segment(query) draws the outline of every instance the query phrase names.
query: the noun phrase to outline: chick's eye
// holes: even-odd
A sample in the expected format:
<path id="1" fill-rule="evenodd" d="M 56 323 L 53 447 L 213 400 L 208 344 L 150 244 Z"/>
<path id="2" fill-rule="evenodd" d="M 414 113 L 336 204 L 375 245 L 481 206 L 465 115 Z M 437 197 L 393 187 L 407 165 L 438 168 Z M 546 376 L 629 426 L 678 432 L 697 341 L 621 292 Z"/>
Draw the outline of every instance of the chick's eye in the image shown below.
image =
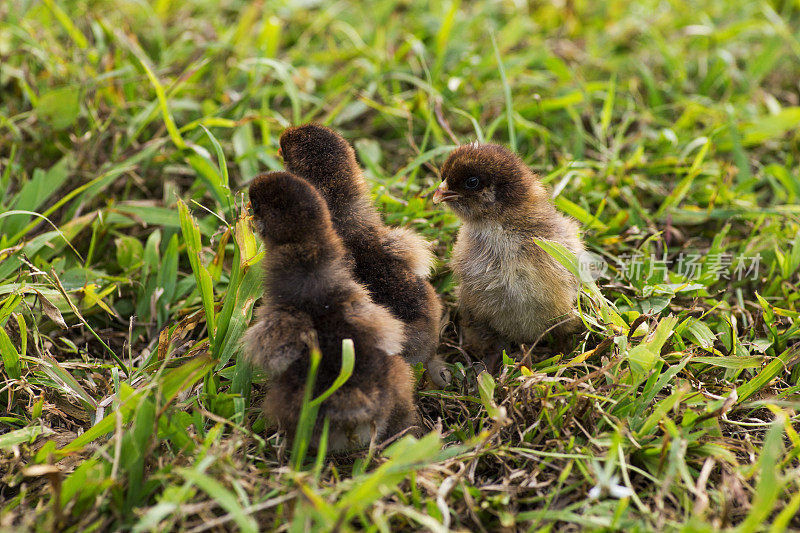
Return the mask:
<path id="1" fill-rule="evenodd" d="M 475 176 L 470 176 L 472 177 L 469 177 L 465 180 L 464 185 L 467 189 L 473 189 L 477 188 L 480 182 L 479 178 Z"/>

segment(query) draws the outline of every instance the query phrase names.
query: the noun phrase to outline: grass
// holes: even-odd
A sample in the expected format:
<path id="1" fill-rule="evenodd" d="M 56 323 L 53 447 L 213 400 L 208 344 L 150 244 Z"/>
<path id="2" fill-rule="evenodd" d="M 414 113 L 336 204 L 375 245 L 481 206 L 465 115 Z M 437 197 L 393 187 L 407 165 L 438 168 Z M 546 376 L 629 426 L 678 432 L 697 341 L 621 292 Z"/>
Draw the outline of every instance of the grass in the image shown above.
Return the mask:
<path id="1" fill-rule="evenodd" d="M 18 530 L 372 530 L 619 529 L 780 531 L 799 528 L 800 285 L 800 5 L 795 1 L 477 2 L 316 2 L 19 0 L 0 6 L 0 528 Z M 310 120 L 330 124 L 353 141 L 388 222 L 413 227 L 434 243 L 440 262 L 433 280 L 453 318 L 455 286 L 446 264 L 458 221 L 429 202 L 437 169 L 454 143 L 480 139 L 513 144 L 554 192 L 558 207 L 583 223 L 588 248 L 609 263 L 605 277 L 586 285 L 581 305 L 587 329 L 563 353 L 542 351 L 506 364 L 499 376 L 482 375 L 460 347 L 454 324 L 444 327 L 441 352 L 454 367 L 454 381 L 445 391 L 420 386 L 418 401 L 426 437 L 401 439 L 387 448 L 330 458 L 294 449 L 258 414 L 265 378 L 242 362 L 239 342 L 259 295 L 261 250 L 247 223 L 243 190 L 258 172 L 279 168 L 276 140 L 284 126 Z"/>

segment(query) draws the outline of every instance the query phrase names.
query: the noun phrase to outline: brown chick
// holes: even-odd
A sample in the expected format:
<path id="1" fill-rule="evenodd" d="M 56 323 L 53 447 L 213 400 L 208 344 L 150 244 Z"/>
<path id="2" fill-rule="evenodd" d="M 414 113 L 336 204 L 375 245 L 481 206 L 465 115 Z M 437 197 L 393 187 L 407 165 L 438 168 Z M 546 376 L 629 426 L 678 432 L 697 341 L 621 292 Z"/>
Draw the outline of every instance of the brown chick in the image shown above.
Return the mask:
<path id="1" fill-rule="evenodd" d="M 442 168 L 442 181 L 433 198 L 434 203 L 446 202 L 462 222 L 453 251 L 452 268 L 459 282 L 458 297 L 464 340 L 469 347 L 484 354 L 491 367 L 495 365 L 501 351 L 510 348 L 511 344 L 534 343 L 548 330 L 561 337 L 575 330 L 579 321 L 573 311 L 579 291 L 579 282 L 571 273 L 536 244 L 534 238 L 556 241 L 577 255 L 583 251 L 577 223 L 556 211 L 544 186 L 517 155 L 500 145 L 475 143 L 458 147 L 451 154 Z"/>
<path id="2" fill-rule="evenodd" d="M 294 435 L 303 399 L 306 378 L 310 363 L 310 347 L 317 344 L 322 356 L 313 393 L 315 398 L 330 387 L 340 372 L 343 339 L 352 339 L 355 347 L 355 361 L 352 375 L 345 384 L 321 404 L 314 439 L 317 443 L 324 418 L 330 419 L 329 451 L 341 451 L 369 444 L 373 433 L 381 440 L 408 428 L 417 421 L 413 398 L 413 378 L 410 366 L 399 355 L 403 339 L 403 325 L 385 308 L 373 302 L 365 288 L 355 281 L 342 243 L 333 228 L 326 204 L 315 188 L 303 180 L 286 172 L 273 172 L 257 176 L 249 191 L 255 226 L 268 249 L 263 264 L 265 276 L 263 299 L 254 323 L 246 333 L 244 340 L 249 359 L 266 370 L 270 378 L 264 409 L 290 436 Z"/>
<path id="3" fill-rule="evenodd" d="M 433 259 L 429 246 L 423 239 L 409 230 L 386 227 L 371 201 L 368 187 L 350 144 L 335 131 L 316 123 L 287 129 L 280 138 L 280 146 L 286 169 L 306 179 L 318 189 L 327 202 L 335 229 L 343 241 L 352 259 L 355 278 L 365 284 L 375 302 L 386 307 L 405 324 L 402 356 L 411 363 L 424 362 L 433 382 L 443 388 L 451 379 L 450 372 L 436 354 L 442 310 L 438 296 L 428 280 Z"/>

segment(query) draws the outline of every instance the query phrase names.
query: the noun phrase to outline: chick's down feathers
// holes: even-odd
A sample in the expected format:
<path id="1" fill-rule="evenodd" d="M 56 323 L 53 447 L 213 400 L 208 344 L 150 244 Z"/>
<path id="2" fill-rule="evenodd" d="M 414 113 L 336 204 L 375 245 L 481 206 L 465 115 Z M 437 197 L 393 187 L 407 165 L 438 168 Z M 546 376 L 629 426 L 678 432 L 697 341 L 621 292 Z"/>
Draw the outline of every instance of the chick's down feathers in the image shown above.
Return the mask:
<path id="1" fill-rule="evenodd" d="M 258 176 L 249 188 L 255 226 L 267 249 L 264 261 L 264 295 L 253 324 L 245 334 L 244 343 L 249 360 L 265 369 L 270 378 L 264 406 L 267 414 L 292 437 L 297 426 L 312 349 L 318 347 L 322 356 L 313 392 L 314 398 L 329 388 L 341 370 L 342 340 L 352 339 L 355 349 L 355 363 L 352 375 L 345 384 L 321 404 L 314 436 L 316 443 L 324 418 L 330 419 L 329 451 L 341 451 L 365 446 L 373 437 L 384 439 L 412 426 L 416 419 L 413 397 L 413 378 L 410 367 L 399 355 L 403 340 L 403 325 L 385 308 L 373 302 L 365 288 L 355 281 L 343 244 L 334 230 L 325 201 L 313 187 L 303 180 L 287 172 L 274 172 Z"/>
<path id="2" fill-rule="evenodd" d="M 453 151 L 442 168 L 442 181 L 434 196 L 434 202 L 444 201 L 458 215 L 462 222 L 453 251 L 452 267 L 459 284 L 458 290 L 459 308 L 466 342 L 479 350 L 496 352 L 516 343 L 535 343 L 547 330 L 562 336 L 573 332 L 577 325 L 574 309 L 579 289 L 578 279 L 536 244 L 535 238 L 558 242 L 578 256 L 584 251 L 576 222 L 556 211 L 544 186 L 516 154 L 499 145 L 475 143 L 459 147 Z"/>

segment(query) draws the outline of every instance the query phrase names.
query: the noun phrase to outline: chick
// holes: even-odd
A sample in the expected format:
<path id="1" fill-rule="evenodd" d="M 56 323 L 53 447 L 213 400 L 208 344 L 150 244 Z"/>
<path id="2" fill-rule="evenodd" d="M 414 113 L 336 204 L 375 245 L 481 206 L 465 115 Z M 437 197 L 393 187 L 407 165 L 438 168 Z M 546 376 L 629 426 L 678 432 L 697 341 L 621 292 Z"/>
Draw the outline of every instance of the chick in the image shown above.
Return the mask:
<path id="1" fill-rule="evenodd" d="M 388 308 L 394 316 L 404 323 L 404 342 L 402 354 L 409 363 L 424 362 L 433 382 L 441 388 L 450 382 L 451 374 L 436 353 L 442 309 L 438 296 L 428 280 L 433 260 L 429 245 L 419 236 L 407 229 L 390 228 L 384 225 L 370 198 L 369 189 L 350 144 L 335 131 L 320 125 L 309 124 L 285 130 L 280 139 L 280 146 L 286 169 L 312 183 L 326 200 L 335 229 L 343 241 L 352 260 L 356 279 L 365 284 L 375 302 Z"/>
<path id="2" fill-rule="evenodd" d="M 385 308 L 373 302 L 365 288 L 355 281 L 341 239 L 335 234 L 325 201 L 309 183 L 284 171 L 259 175 L 251 185 L 249 191 L 255 226 L 266 246 L 264 294 L 255 322 L 245 334 L 244 342 L 249 359 L 266 370 L 271 378 L 264 409 L 290 435 L 294 435 L 302 403 L 312 347 L 317 345 L 322 355 L 314 389 L 314 398 L 329 388 L 341 370 L 342 339 L 352 339 L 355 347 L 355 361 L 352 375 L 345 384 L 321 404 L 314 440 L 318 439 L 324 417 L 330 419 L 329 451 L 342 451 L 369 444 L 373 433 L 379 440 L 411 427 L 416 419 L 413 397 L 413 378 L 410 366 L 399 355 L 403 340 L 403 324 Z"/>
<path id="3" fill-rule="evenodd" d="M 465 343 L 471 348 L 484 353 L 493 367 L 500 352 L 513 344 L 534 343 L 548 330 L 561 337 L 575 330 L 578 322 L 573 312 L 579 291 L 579 282 L 571 273 L 536 244 L 534 238 L 556 241 L 577 255 L 583 251 L 577 223 L 556 211 L 544 186 L 518 156 L 500 145 L 475 143 L 455 148 L 442 168 L 442 182 L 434 194 L 433 203 L 446 202 L 462 222 L 453 251 L 452 268 L 459 282 L 458 298 Z"/>

